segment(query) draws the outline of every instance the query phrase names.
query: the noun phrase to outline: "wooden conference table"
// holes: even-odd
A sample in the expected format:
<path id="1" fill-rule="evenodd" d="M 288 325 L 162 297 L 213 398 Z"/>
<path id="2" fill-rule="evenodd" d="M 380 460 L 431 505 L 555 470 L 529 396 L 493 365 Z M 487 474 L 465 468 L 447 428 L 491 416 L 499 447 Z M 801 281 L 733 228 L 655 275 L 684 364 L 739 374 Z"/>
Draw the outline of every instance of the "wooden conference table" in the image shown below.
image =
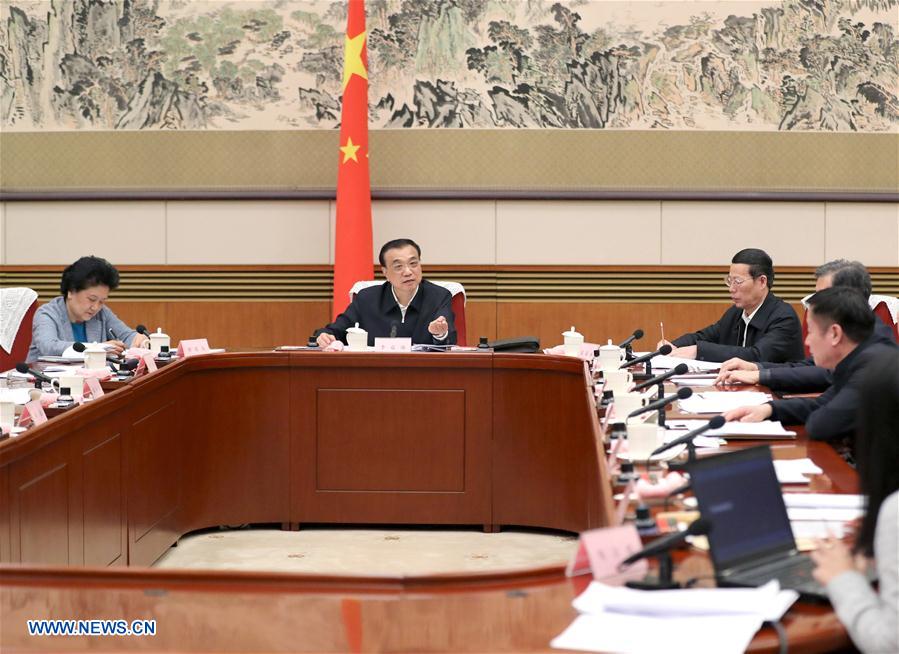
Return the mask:
<path id="1" fill-rule="evenodd" d="M 542 651 L 574 616 L 570 601 L 584 580 L 567 580 L 559 566 L 506 573 L 399 578 L 177 571 L 145 569 L 182 535 L 205 527 L 243 523 L 477 524 L 489 531 L 512 525 L 579 531 L 611 524 L 610 486 L 590 381 L 580 360 L 550 356 L 482 353 L 330 354 L 303 351 L 206 355 L 178 361 L 0 445 L 0 649 L 93 649 L 323 651 Z M 157 618 L 160 632 L 154 638 L 29 638 L 24 623 L 28 618 Z M 823 606 L 793 609 L 787 621 L 792 651 L 826 651 L 849 642 L 834 615 Z M 854 492 L 854 474 L 827 446 L 798 442 L 786 456 L 808 454 L 822 467 L 831 492 Z M 760 651 L 776 649 L 774 633 L 762 632 L 753 644 Z"/>

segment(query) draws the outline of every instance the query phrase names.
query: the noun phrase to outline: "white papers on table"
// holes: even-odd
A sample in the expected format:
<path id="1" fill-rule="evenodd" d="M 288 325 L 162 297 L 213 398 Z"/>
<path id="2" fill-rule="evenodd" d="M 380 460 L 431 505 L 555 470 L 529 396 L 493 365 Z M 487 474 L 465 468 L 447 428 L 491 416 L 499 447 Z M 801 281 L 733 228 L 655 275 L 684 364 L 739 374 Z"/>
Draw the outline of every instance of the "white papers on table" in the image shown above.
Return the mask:
<path id="1" fill-rule="evenodd" d="M 787 430 L 783 426 L 779 421 L 764 421 L 756 423 L 749 423 L 733 422 L 727 423 L 719 429 L 711 429 L 705 432 L 705 436 L 726 438 L 740 436 L 751 436 L 761 438 L 791 438 L 796 436 L 796 432 Z M 673 430 L 685 431 L 696 429 L 706 424 L 705 420 L 669 420 L 665 423 Z"/>
<path id="2" fill-rule="evenodd" d="M 801 459 L 777 459 L 773 462 L 778 481 L 782 484 L 794 483 L 805 484 L 809 483 L 809 479 L 806 475 L 822 474 L 823 470 L 817 466 L 808 458 Z"/>
<path id="3" fill-rule="evenodd" d="M 710 387 L 716 385 L 717 374 L 710 374 L 712 375 L 680 376 L 674 376 L 670 378 L 671 382 L 678 386 L 703 387 Z"/>
<path id="4" fill-rule="evenodd" d="M 591 651 L 691 653 L 743 652 L 764 620 L 778 620 L 799 596 L 795 591 L 781 591 L 776 581 L 754 589 L 701 589 L 647 592 L 593 582 L 583 594 L 574 600 L 573 605 L 581 614 L 563 633 L 551 642 L 552 647 Z"/>
<path id="5" fill-rule="evenodd" d="M 752 391 L 736 391 L 734 392 L 706 392 L 694 393 L 691 397 L 679 401 L 679 405 L 682 411 L 696 414 L 723 413 L 742 406 L 759 405 L 771 400 L 771 396 L 765 393 Z"/>
<path id="6" fill-rule="evenodd" d="M 0 401 L 11 401 L 18 405 L 22 406 L 28 403 L 30 400 L 29 392 L 32 388 L 26 387 L 25 388 L 5 389 L 0 389 Z"/>
<path id="7" fill-rule="evenodd" d="M 833 538 L 842 539 L 845 534 L 845 523 L 834 521 L 799 520 L 791 522 L 791 526 L 794 537 L 797 541 L 804 540 L 823 540 L 829 538 Z"/>
<path id="8" fill-rule="evenodd" d="M 787 511 L 788 516 L 791 521 L 808 521 L 845 523 L 860 518 L 864 515 L 864 509 L 854 508 L 788 508 Z"/>
<path id="9" fill-rule="evenodd" d="M 70 366 L 58 365 L 46 366 L 42 371 L 45 375 L 52 378 L 55 377 L 59 377 L 65 375 L 70 375 L 74 374 L 84 366 L 82 365 L 74 365 Z"/>
<path id="10" fill-rule="evenodd" d="M 659 355 L 650 360 L 653 370 L 670 370 L 682 363 L 686 364 L 689 372 L 695 373 L 700 372 L 719 371 L 721 366 L 721 362 L 711 362 L 663 355 Z"/>
<path id="11" fill-rule="evenodd" d="M 824 508 L 847 509 L 864 509 L 866 505 L 864 496 L 859 494 L 836 494 L 814 493 L 784 493 L 783 496 L 786 508 Z"/>

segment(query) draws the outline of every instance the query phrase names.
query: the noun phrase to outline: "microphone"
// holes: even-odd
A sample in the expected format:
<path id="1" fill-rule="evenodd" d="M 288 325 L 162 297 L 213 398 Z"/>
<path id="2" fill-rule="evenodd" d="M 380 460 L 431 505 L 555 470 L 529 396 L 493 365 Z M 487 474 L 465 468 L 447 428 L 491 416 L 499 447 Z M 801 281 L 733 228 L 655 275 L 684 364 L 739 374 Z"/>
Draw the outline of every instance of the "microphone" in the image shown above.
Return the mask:
<path id="1" fill-rule="evenodd" d="M 666 396 L 632 412 L 627 416 L 628 418 L 637 416 L 649 412 L 664 409 L 665 406 L 675 401 L 689 398 L 693 393 L 692 389 L 688 387 L 682 387 L 674 394 Z"/>
<path id="2" fill-rule="evenodd" d="M 710 419 L 708 423 L 662 445 L 649 456 L 653 456 L 683 443 L 689 443 L 697 436 L 711 429 L 719 429 L 727 422 L 722 414 Z"/>
<path id="3" fill-rule="evenodd" d="M 688 372 L 688 367 L 686 363 L 680 363 L 674 368 L 662 374 L 641 383 L 635 386 L 631 391 L 635 392 L 662 382 L 676 375 L 681 375 Z"/>
<path id="4" fill-rule="evenodd" d="M 29 367 L 27 363 L 21 362 L 15 365 L 16 371 L 22 374 L 30 374 L 36 379 L 42 382 L 49 383 L 51 382 L 51 378 L 39 371 Z"/>
<path id="5" fill-rule="evenodd" d="M 627 339 L 618 345 L 619 348 L 624 348 L 631 344 L 634 340 L 640 340 L 644 335 L 643 329 L 637 329 Z"/>
<path id="6" fill-rule="evenodd" d="M 672 346 L 665 344 L 655 352 L 651 352 L 627 362 L 623 363 L 618 367 L 621 369 L 631 367 L 638 364 L 646 362 L 659 355 L 668 355 L 672 350 Z"/>
<path id="7" fill-rule="evenodd" d="M 656 539 L 645 548 L 622 561 L 619 565 L 619 569 L 629 566 L 642 559 L 666 552 L 685 539 L 689 536 L 702 535 L 707 535 L 711 530 L 712 526 L 711 522 L 703 518 L 699 518 L 689 525 L 685 530 Z"/>
<path id="8" fill-rule="evenodd" d="M 150 339 L 150 334 L 147 329 L 145 325 L 141 324 L 138 324 L 135 329 L 136 332 L 145 336 Z"/>
<path id="9" fill-rule="evenodd" d="M 398 328 L 398 322 L 394 320 L 390 323 L 389 339 L 390 338 L 396 338 L 396 336 Z"/>

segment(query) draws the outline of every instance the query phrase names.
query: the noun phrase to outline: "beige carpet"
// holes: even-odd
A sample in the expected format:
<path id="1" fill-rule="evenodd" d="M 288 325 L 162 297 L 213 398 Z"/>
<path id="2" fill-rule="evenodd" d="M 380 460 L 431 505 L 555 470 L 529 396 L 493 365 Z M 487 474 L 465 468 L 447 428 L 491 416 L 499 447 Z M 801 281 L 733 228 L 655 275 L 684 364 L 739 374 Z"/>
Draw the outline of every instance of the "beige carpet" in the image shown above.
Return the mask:
<path id="1" fill-rule="evenodd" d="M 507 570 L 567 563 L 576 546 L 576 536 L 561 533 L 525 530 L 505 530 L 499 533 L 487 534 L 477 530 L 393 529 L 337 529 L 309 528 L 295 533 L 273 529 L 241 529 L 198 533 L 184 537 L 159 560 L 154 567 L 172 569 L 200 569 L 295 572 L 329 574 L 401 576 L 456 572 Z"/>

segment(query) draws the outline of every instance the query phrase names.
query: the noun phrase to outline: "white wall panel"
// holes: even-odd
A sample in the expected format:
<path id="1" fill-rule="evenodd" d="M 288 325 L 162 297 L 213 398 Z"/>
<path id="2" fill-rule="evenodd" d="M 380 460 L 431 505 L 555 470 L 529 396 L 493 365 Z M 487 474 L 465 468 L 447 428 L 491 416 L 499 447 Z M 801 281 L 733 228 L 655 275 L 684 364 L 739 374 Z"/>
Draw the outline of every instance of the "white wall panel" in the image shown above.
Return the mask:
<path id="1" fill-rule="evenodd" d="M 329 260 L 328 201 L 188 201 L 167 203 L 167 256 L 169 264 L 247 264 L 327 264 Z"/>
<path id="2" fill-rule="evenodd" d="M 648 201 L 619 202 L 603 201 L 501 201 L 497 203 L 497 265 L 619 265 L 632 264 L 657 265 L 660 261 L 660 203 Z"/>
<path id="3" fill-rule="evenodd" d="M 6 265 L 46 264 L 68 264 L 85 255 L 96 255 L 107 259 L 115 265 L 165 264 L 165 203 L 161 201 L 86 201 L 82 202 L 61 201 L 57 202 L 6 202 Z"/>
<path id="4" fill-rule="evenodd" d="M 667 265 L 728 265 L 733 255 L 741 249 L 752 247 L 764 249 L 773 259 L 775 266 L 817 266 L 825 260 L 824 229 L 825 220 L 824 203 L 767 202 L 667 201 L 662 203 L 662 250 L 661 263 Z"/>

